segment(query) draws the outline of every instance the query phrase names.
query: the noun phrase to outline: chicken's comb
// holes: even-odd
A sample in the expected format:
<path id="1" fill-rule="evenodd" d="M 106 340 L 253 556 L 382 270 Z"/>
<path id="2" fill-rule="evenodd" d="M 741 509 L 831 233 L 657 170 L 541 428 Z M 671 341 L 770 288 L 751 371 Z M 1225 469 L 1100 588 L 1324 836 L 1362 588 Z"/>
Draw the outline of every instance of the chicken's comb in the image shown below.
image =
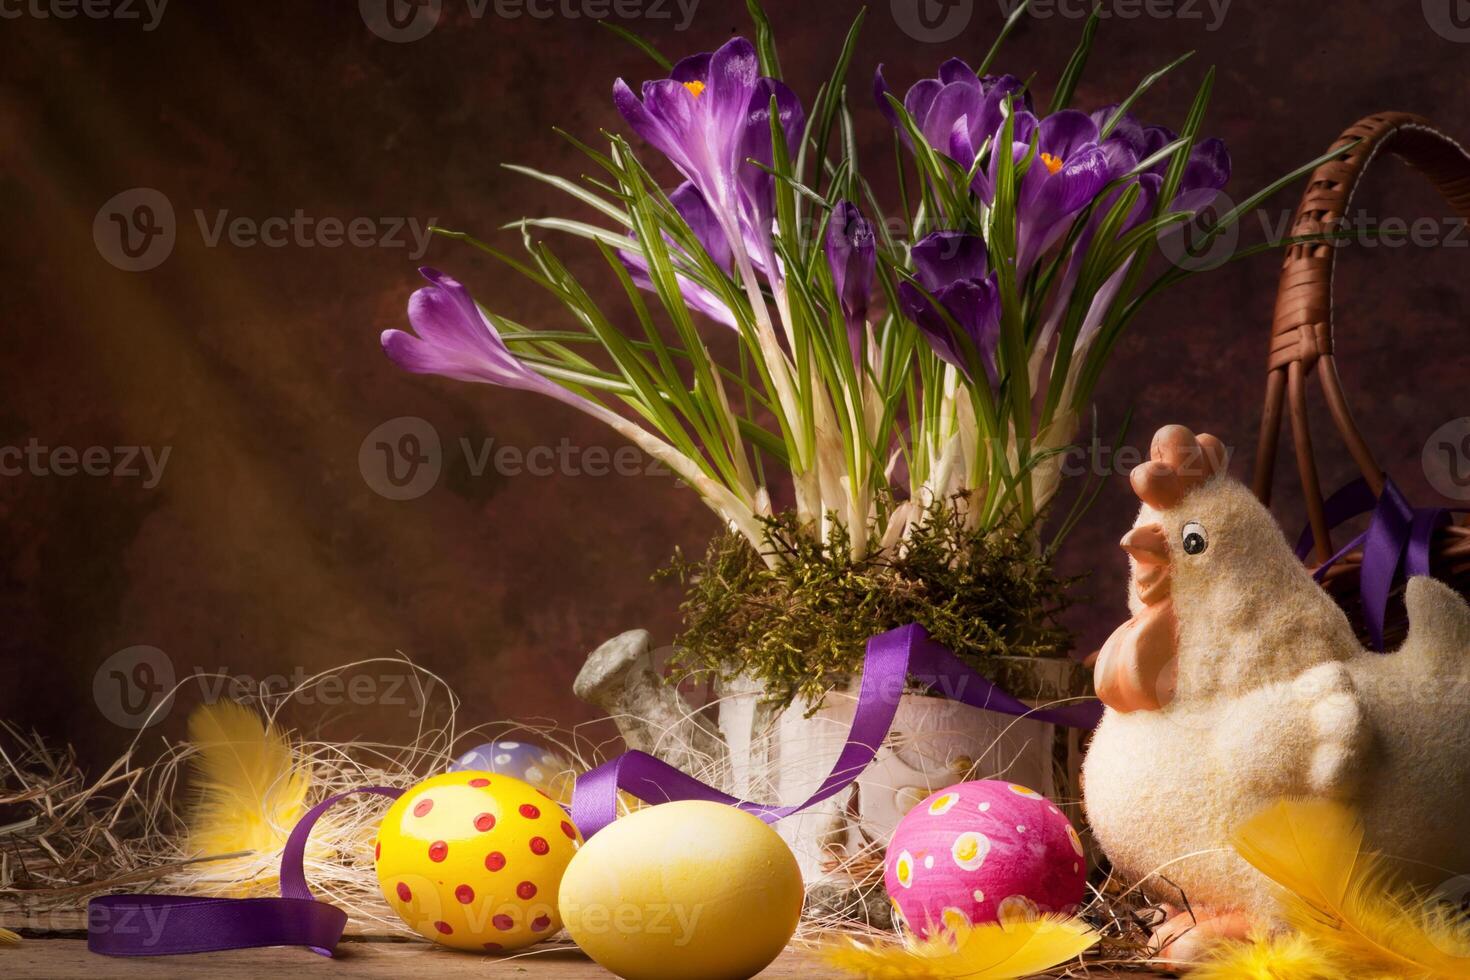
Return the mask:
<path id="1" fill-rule="evenodd" d="M 1136 467 L 1131 472 L 1130 481 L 1135 494 L 1145 503 L 1157 510 L 1168 510 L 1177 505 L 1188 492 L 1224 470 L 1228 453 L 1219 439 L 1209 434 L 1196 435 L 1183 425 L 1168 425 L 1157 431 L 1151 444 L 1151 460 Z"/>

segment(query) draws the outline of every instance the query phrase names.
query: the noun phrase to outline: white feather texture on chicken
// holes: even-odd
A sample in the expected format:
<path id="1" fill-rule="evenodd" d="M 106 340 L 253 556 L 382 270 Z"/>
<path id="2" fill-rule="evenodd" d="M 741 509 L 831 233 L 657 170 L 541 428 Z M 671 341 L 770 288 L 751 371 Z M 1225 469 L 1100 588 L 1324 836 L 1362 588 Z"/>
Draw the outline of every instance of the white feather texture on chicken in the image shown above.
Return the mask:
<path id="1" fill-rule="evenodd" d="M 1116 633 L 1097 662 L 1099 693 L 1109 705 L 1084 762 L 1086 808 L 1093 831 L 1118 871 L 1161 901 L 1179 902 L 1178 885 L 1201 919 L 1234 912 L 1265 921 L 1273 908 L 1270 883 L 1234 852 L 1228 842 L 1240 823 L 1281 798 L 1333 799 L 1349 805 L 1363 818 L 1367 847 L 1383 852 L 1397 872 L 1430 889 L 1470 870 L 1470 744 L 1470 605 L 1440 581 L 1416 577 L 1407 588 L 1410 634 L 1400 650 L 1386 655 L 1368 651 L 1358 641 L 1344 613 L 1302 567 L 1269 511 L 1210 454 L 1218 442 L 1174 425 L 1155 436 L 1153 459 L 1134 472 L 1133 485 L 1145 504 L 1125 545 L 1132 554 L 1130 605 L 1136 619 Z M 1173 619 L 1150 634 L 1136 625 L 1166 604 Z M 1183 462 L 1191 442 L 1204 462 L 1189 471 Z"/>

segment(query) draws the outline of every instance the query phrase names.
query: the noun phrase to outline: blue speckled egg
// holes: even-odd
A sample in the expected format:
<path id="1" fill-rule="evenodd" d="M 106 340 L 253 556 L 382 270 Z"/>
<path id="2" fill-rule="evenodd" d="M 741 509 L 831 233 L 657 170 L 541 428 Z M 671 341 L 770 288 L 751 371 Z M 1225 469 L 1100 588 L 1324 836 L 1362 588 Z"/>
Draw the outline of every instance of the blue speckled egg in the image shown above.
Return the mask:
<path id="1" fill-rule="evenodd" d="M 487 772 L 510 776 L 523 781 L 564 803 L 569 802 L 573 773 L 571 763 L 556 752 L 530 742 L 513 739 L 498 739 L 480 745 L 464 753 L 449 767 L 449 771 L 468 771 Z"/>

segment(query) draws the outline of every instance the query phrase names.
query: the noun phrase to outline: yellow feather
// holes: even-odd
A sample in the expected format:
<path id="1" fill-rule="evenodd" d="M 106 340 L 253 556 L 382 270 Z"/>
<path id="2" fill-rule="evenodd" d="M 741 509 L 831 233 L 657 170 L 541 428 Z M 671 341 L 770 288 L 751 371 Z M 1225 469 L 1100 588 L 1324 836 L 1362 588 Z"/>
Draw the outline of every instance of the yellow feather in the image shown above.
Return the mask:
<path id="1" fill-rule="evenodd" d="M 1218 944 L 1206 961 L 1196 966 L 1189 974 L 1190 980 L 1341 980 L 1351 973 L 1331 950 L 1322 948 L 1310 937 L 1294 933 L 1277 935 L 1255 935 L 1247 942 L 1231 942 Z"/>
<path id="2" fill-rule="evenodd" d="M 23 939 L 20 935 L 7 929 L 0 928 L 0 946 L 13 945 L 19 944 Z"/>
<path id="3" fill-rule="evenodd" d="M 1036 919 L 1011 921 L 1003 925 L 990 924 L 958 929 L 952 934 L 941 934 L 908 946 L 898 943 L 870 944 L 851 939 L 827 944 L 822 951 L 823 959 L 834 969 L 873 980 L 937 980 L 962 977 L 968 980 L 1009 980 L 1038 973 L 1079 956 L 1098 942 L 1099 935 L 1083 920 L 1060 917 L 1044 917 Z"/>
<path id="4" fill-rule="evenodd" d="M 193 761 L 196 797 L 188 819 L 189 850 L 196 856 L 253 852 L 250 857 L 198 865 L 198 881 L 230 882 L 240 887 L 233 890 L 263 890 L 275 882 L 279 855 L 292 828 L 304 812 L 310 776 L 285 736 L 267 725 L 257 713 L 231 701 L 198 707 L 188 720 L 188 736 L 196 751 Z"/>
<path id="5" fill-rule="evenodd" d="M 1339 976 L 1438 978 L 1470 977 L 1470 926 L 1449 911 L 1435 906 L 1391 880 L 1379 855 L 1363 850 L 1363 829 L 1349 809 L 1329 800 L 1281 801 L 1245 822 L 1234 835 L 1233 844 L 1243 858 L 1283 887 L 1279 898 L 1284 919 L 1321 952 L 1353 967 Z"/>

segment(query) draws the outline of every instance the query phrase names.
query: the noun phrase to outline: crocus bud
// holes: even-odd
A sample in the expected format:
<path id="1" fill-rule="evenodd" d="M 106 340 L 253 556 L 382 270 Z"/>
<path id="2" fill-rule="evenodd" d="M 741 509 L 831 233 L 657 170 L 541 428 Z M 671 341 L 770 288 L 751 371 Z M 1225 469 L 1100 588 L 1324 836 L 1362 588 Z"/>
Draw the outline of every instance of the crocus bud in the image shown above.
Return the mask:
<path id="1" fill-rule="evenodd" d="M 840 200 L 833 210 L 826 235 L 826 251 L 836 291 L 855 352 L 859 349 L 867 318 L 869 301 L 876 267 L 876 243 L 872 228 L 854 203 Z"/>

